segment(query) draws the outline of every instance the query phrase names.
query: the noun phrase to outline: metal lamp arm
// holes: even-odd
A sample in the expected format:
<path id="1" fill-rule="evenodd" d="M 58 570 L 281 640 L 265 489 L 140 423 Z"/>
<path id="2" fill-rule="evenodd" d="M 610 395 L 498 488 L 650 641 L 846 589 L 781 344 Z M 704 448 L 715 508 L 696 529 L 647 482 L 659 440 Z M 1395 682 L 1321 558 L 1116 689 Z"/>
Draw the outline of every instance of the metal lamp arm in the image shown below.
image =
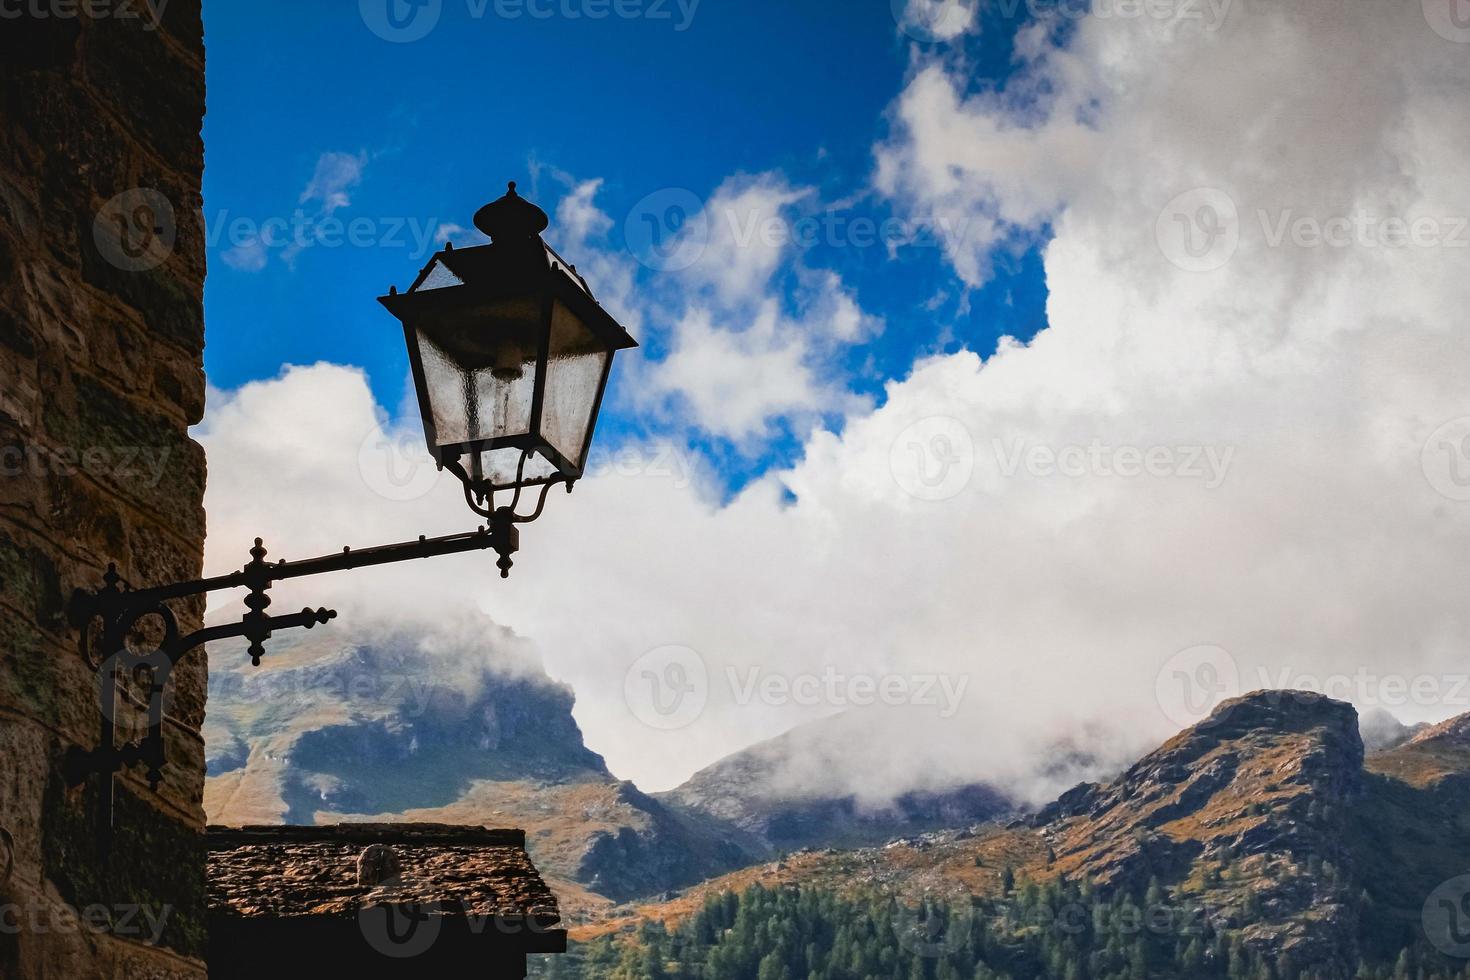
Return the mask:
<path id="1" fill-rule="evenodd" d="M 66 769 L 73 785 L 95 772 L 106 776 L 99 817 L 104 849 L 110 839 L 113 807 L 112 778 L 121 768 L 142 762 L 148 765 L 147 779 L 156 791 L 164 764 L 163 694 L 172 669 L 187 652 L 207 642 L 233 637 L 247 638 L 253 665 L 260 665 L 265 643 L 276 630 L 312 627 L 336 617 L 335 611 L 320 609 L 274 617 L 265 612 L 270 605 L 269 589 L 279 581 L 358 568 L 493 549 L 498 553 L 502 577 L 507 577 L 518 545 L 518 525 L 538 518 L 544 505 L 549 483 L 534 514 L 518 517 L 509 507 L 488 512 L 489 524 L 473 531 L 378 546 L 295 561 L 265 562 L 267 553 L 260 538 L 256 538 L 249 563 L 232 573 L 142 589 L 129 588 L 111 564 L 99 590 L 76 590 L 68 607 L 69 618 L 80 634 L 79 649 L 84 661 L 101 674 L 102 728 L 96 749 L 73 748 L 68 754 Z M 248 610 L 238 622 L 209 627 L 181 636 L 169 601 L 236 588 L 250 589 L 243 601 Z M 148 734 L 141 742 L 117 745 L 113 714 L 118 693 L 117 670 L 148 668 Z M 164 639 L 158 651 L 147 654 L 132 653 L 126 643 L 139 622 L 152 615 L 164 623 Z M 101 620 L 101 647 L 107 656 L 99 663 L 92 660 L 92 628 Z"/>

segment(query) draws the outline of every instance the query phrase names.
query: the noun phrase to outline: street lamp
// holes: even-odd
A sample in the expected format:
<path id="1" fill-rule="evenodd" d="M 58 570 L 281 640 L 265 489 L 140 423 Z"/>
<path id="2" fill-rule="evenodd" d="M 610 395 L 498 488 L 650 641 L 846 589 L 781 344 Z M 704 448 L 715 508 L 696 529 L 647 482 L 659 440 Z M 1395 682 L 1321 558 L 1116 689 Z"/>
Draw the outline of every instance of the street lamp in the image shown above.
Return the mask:
<path id="1" fill-rule="evenodd" d="M 470 507 L 487 517 L 495 517 L 494 493 L 538 486 L 571 485 L 583 474 L 600 404 L 615 352 L 637 344 L 595 300 L 585 280 L 539 237 L 549 224 L 545 212 L 519 196 L 513 181 L 506 195 L 482 208 L 475 216 L 475 225 L 491 239 L 491 244 L 458 250 L 449 245 L 433 257 L 406 293 L 394 289 L 379 301 L 402 322 L 428 447 L 437 462 L 462 480 Z"/>
<path id="2" fill-rule="evenodd" d="M 597 416 L 616 352 L 638 345 L 595 300 L 585 280 L 539 237 L 550 223 L 544 211 L 519 196 L 512 181 L 507 194 L 478 211 L 474 223 L 492 240 L 488 245 L 437 252 L 405 293 L 394 288 L 379 301 L 402 322 L 428 448 L 437 465 L 461 480 L 469 507 L 489 521 L 475 531 L 339 553 L 301 561 L 269 563 L 261 539 L 256 539 L 251 561 L 235 573 L 135 591 L 110 566 L 102 589 L 74 592 L 68 613 L 81 634 L 81 654 L 101 676 L 103 729 L 96 749 L 72 748 L 67 761 L 73 785 L 95 772 L 106 775 L 101 831 L 105 847 L 111 833 L 113 775 L 125 766 L 143 762 L 155 791 L 163 768 L 162 697 L 169 673 L 185 653 L 205 642 L 231 637 L 246 637 L 252 662 L 258 666 L 274 630 L 312 627 L 337 615 L 326 608 L 272 618 L 268 590 L 278 581 L 367 566 L 482 550 L 496 550 L 502 577 L 507 577 L 519 544 L 517 526 L 540 517 L 550 488 L 561 483 L 569 492 L 584 473 Z M 249 589 L 241 621 L 182 635 L 168 601 L 235 587 Z M 149 732 L 140 742 L 116 747 L 113 717 L 119 677 L 132 678 L 148 701 Z M 163 621 L 164 641 L 157 651 L 136 654 L 126 644 L 140 621 L 153 615 Z M 531 514 L 516 511 L 524 490 L 539 487 L 539 498 Z"/>

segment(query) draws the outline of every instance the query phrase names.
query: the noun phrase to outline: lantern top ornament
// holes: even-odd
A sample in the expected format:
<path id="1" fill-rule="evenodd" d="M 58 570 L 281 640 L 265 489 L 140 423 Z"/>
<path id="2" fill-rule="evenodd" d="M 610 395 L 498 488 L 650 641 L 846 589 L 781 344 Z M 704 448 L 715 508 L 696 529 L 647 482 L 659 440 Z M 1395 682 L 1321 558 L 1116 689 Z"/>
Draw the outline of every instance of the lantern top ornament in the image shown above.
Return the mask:
<path id="1" fill-rule="evenodd" d="M 475 215 L 473 220 L 476 227 L 494 242 L 500 242 L 512 239 L 538 236 L 549 227 L 549 218 L 543 210 L 518 195 L 516 181 L 510 181 L 505 195 L 481 208 Z"/>

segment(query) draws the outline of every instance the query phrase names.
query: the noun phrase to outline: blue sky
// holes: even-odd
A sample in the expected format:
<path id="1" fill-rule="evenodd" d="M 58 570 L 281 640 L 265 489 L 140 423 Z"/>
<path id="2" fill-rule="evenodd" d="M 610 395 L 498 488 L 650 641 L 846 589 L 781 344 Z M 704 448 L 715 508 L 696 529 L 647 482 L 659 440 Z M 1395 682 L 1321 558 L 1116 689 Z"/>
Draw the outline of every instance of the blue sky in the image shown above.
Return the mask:
<path id="1" fill-rule="evenodd" d="M 540 0 L 536 16 L 518 1 L 443 0 L 418 10 L 402 0 L 302 4 L 273 1 L 250 5 L 207 4 L 208 90 L 205 214 L 210 232 L 206 369 L 212 385 L 226 388 L 277 375 L 283 365 L 325 360 L 364 367 L 380 403 L 392 413 L 400 405 L 406 369 L 400 335 L 373 297 L 412 280 L 439 225 L 462 224 L 512 178 L 550 213 L 578 182 L 600 179 L 595 205 L 613 220 L 606 247 L 618 252 L 629 212 L 652 192 L 683 187 L 704 200 L 731 177 L 777 174 L 794 186 L 816 189 L 798 209 L 839 229 L 798 256 L 803 270 L 831 270 L 881 330 L 833 354 L 826 364 L 847 389 L 881 399 L 883 381 L 905 376 L 915 356 L 967 347 L 988 354 L 1002 333 L 1028 338 L 1042 322 L 1045 291 L 1035 249 L 1001 254 L 993 280 L 968 294 L 938 247 L 925 241 L 890 251 L 846 232 L 857 219 L 893 219 L 888 202 L 871 191 L 875 144 L 887 135 L 889 107 L 906 83 L 912 58 L 934 48 L 900 34 L 888 0 L 841 3 L 806 0 L 623 0 L 629 16 L 591 20 L 597 0 Z M 798 454 L 804 431 L 776 420 L 751 440 L 688 428 L 683 436 L 710 453 L 731 487 Z M 1004 85 L 1015 21 L 990 24 L 964 41 L 974 86 Z M 678 413 L 651 415 L 625 388 L 639 377 L 622 371 L 603 420 L 604 438 L 683 427 Z M 665 326 L 656 311 L 636 330 L 650 362 L 667 354 Z M 278 231 L 302 220 L 323 237 L 300 249 Z M 663 273 L 634 263 L 637 292 L 656 297 Z M 254 231 L 274 219 L 278 235 L 263 246 Z M 567 230 L 553 225 L 547 238 L 563 248 Z M 390 8 L 407 32 L 387 28 Z"/>
<path id="2" fill-rule="evenodd" d="M 217 387 L 199 436 L 210 457 L 210 569 L 237 568 L 240 542 L 262 533 L 291 557 L 463 527 L 458 481 L 432 471 L 407 424 L 377 430 L 375 411 L 396 414 L 406 373 L 400 335 L 373 298 L 421 267 L 402 228 L 463 224 L 512 177 L 554 216 L 549 235 L 645 344 L 621 365 L 595 450 L 633 441 L 704 451 L 735 496 L 722 507 L 679 465 L 608 466 L 530 528 L 509 581 L 488 562 L 448 560 L 343 578 L 343 589 L 409 621 L 431 607 L 476 608 L 535 643 L 551 675 L 574 686 L 579 724 L 616 772 L 656 790 L 739 748 L 844 706 L 744 697 L 749 676 L 794 683 L 838 665 L 853 678 L 970 677 L 962 734 L 933 739 L 903 722 L 889 745 L 919 753 L 956 748 L 922 769 L 968 779 L 1002 777 L 1063 734 L 1104 745 L 1119 726 L 1164 738 L 1222 693 L 1293 683 L 1423 721 L 1465 712 L 1463 554 L 1470 541 L 1467 291 L 1470 37 L 1444 2 L 997 0 L 923 44 L 901 33 L 889 3 L 701 0 L 684 31 L 675 0 L 667 18 L 471 17 L 471 0 L 442 0 L 427 21 L 396 0 L 416 41 L 391 43 L 387 0 L 242 5 L 209 0 L 206 209 L 211 225 L 207 369 Z M 661 270 L 625 235 L 682 187 L 713 226 L 719 217 L 968 219 L 964 241 L 889 249 L 848 236 L 810 248 L 741 244 L 714 234 L 688 268 Z M 628 690 L 673 650 L 706 672 L 704 713 L 676 732 L 649 723 Z M 367 242 L 338 247 L 228 241 L 230 218 L 288 221 L 297 207 L 312 220 L 366 221 Z M 560 8 L 647 11 L 656 0 L 533 0 Z M 870 789 L 883 779 L 864 752 L 855 772 L 819 774 Z M 973 0 L 907 0 L 907 9 L 962 10 Z M 1390 220 L 1428 233 L 1393 245 Z M 1205 667 L 1225 688 L 1190 689 Z"/>

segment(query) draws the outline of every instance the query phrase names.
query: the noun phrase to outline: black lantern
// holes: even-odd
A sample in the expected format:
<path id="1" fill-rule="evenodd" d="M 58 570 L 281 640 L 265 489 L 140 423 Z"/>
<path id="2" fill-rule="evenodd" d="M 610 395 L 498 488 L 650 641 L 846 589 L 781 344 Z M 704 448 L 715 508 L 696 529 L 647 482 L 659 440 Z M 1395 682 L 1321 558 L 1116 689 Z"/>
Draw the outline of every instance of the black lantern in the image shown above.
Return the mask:
<path id="1" fill-rule="evenodd" d="M 496 517 L 495 492 L 513 490 L 512 510 L 524 487 L 542 486 L 542 503 L 550 486 L 563 482 L 569 487 L 582 476 L 615 351 L 638 346 L 631 336 L 596 302 L 585 280 L 539 237 L 550 223 L 544 211 L 519 196 L 512 181 L 506 195 L 480 209 L 473 221 L 492 243 L 458 250 L 450 244 L 432 258 L 406 293 L 393 290 L 379 301 L 402 322 L 428 446 L 437 463 L 463 481 L 470 506 L 483 515 Z"/>

